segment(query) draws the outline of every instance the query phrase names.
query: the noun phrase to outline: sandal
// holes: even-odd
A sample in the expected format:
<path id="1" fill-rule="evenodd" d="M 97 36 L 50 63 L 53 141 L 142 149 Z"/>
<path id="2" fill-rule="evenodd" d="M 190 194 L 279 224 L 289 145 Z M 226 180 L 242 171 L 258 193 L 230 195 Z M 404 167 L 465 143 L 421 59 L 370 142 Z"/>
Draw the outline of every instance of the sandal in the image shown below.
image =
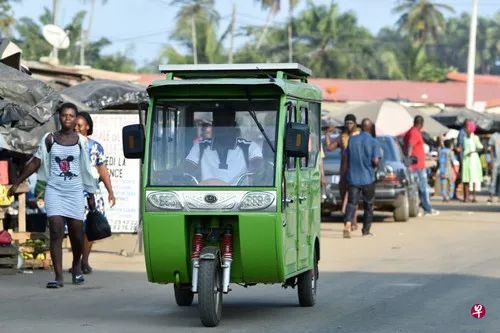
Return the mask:
<path id="1" fill-rule="evenodd" d="M 84 284 L 85 280 L 82 274 L 79 275 L 73 275 L 72 279 L 72 283 L 76 285 Z"/>
<path id="2" fill-rule="evenodd" d="M 51 281 L 47 283 L 46 288 L 51 289 L 56 289 L 63 288 L 64 284 L 62 281 Z"/>

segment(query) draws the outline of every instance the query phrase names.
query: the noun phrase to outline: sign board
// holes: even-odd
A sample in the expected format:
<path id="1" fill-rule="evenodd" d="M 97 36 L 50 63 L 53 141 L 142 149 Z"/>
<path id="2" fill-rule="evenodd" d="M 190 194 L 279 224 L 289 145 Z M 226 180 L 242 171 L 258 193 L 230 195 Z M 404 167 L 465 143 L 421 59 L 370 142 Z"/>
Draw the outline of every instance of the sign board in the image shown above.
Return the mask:
<path id="1" fill-rule="evenodd" d="M 107 160 L 107 165 L 116 199 L 116 205 L 111 209 L 107 200 L 108 194 L 103 184 L 100 185 L 103 197 L 105 201 L 105 214 L 111 226 L 112 232 L 117 233 L 132 233 L 137 232 L 139 224 L 140 214 L 140 208 L 139 204 L 140 196 L 140 171 L 141 169 L 140 160 L 125 159 L 122 148 L 122 128 L 127 125 L 138 123 L 138 112 L 127 114 L 104 114 L 92 113 L 94 128 L 91 138 L 102 144 Z"/>

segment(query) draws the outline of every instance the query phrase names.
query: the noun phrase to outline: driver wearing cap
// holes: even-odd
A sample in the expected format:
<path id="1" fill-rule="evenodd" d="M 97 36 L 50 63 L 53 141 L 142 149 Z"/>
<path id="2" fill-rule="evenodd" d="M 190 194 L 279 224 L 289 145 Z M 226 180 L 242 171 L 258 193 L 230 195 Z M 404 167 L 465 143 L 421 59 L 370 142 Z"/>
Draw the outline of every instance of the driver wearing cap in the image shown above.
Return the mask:
<path id="1" fill-rule="evenodd" d="M 197 173 L 200 177 L 202 183 L 208 185 L 235 185 L 242 180 L 242 176 L 251 173 L 252 174 L 262 166 L 263 160 L 262 150 L 257 144 L 239 137 L 240 131 L 236 126 L 235 115 L 235 111 L 230 109 L 225 109 L 213 112 L 213 137 L 194 144 L 186 158 L 188 171 L 191 170 Z"/>

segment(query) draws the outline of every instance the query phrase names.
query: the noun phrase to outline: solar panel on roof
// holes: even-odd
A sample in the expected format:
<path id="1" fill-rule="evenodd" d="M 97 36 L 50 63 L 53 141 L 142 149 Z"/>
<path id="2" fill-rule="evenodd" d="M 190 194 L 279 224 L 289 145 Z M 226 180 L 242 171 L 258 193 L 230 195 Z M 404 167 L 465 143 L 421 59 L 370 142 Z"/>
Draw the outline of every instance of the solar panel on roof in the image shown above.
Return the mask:
<path id="1" fill-rule="evenodd" d="M 254 63 L 250 64 L 209 64 L 187 65 L 160 65 L 159 70 L 163 73 L 173 73 L 175 77 L 184 78 L 203 78 L 226 77 L 262 77 L 275 76 L 278 71 L 282 71 L 286 74 L 297 77 L 305 77 L 309 76 L 313 73 L 309 68 L 297 63 Z"/>

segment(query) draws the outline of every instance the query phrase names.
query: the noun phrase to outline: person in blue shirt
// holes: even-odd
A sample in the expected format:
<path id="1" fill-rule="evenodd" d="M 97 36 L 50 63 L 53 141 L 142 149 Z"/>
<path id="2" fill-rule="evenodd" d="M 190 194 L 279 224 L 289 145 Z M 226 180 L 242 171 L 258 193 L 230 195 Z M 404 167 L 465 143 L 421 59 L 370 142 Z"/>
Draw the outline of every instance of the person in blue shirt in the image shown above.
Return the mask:
<path id="1" fill-rule="evenodd" d="M 345 226 L 343 234 L 344 238 L 350 238 L 351 226 L 361 194 L 362 196 L 364 213 L 362 235 L 365 236 L 371 235 L 370 230 L 373 217 L 373 208 L 375 193 L 375 168 L 378 167 L 381 156 L 381 149 L 377 141 L 373 136 L 373 122 L 367 118 L 362 121 L 362 132 L 357 136 L 352 136 L 349 140 L 347 151 L 348 170 L 347 172 L 348 194 L 348 202 L 345 217 Z"/>

